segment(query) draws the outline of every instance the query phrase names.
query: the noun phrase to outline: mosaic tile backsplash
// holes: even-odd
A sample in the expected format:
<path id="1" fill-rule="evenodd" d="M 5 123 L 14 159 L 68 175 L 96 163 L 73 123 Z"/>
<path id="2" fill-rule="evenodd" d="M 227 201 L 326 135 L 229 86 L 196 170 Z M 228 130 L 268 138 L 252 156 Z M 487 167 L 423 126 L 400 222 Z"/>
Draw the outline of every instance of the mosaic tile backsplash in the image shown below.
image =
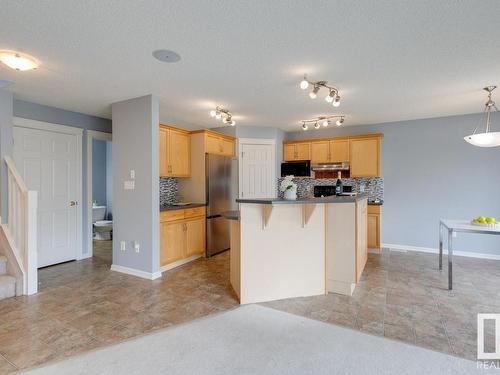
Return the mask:
<path id="1" fill-rule="evenodd" d="M 160 206 L 164 206 L 172 204 L 177 201 L 178 189 L 177 179 L 170 177 L 160 177 L 159 186 L 160 184 Z"/>
<path id="2" fill-rule="evenodd" d="M 352 191 L 358 193 L 363 193 L 368 194 L 368 199 L 373 200 L 378 199 L 383 200 L 384 190 L 383 177 L 359 177 L 357 178 L 342 178 L 342 182 L 344 186 L 352 186 Z M 318 185 L 335 185 L 337 180 L 336 178 L 332 179 L 297 178 L 293 180 L 297 185 L 297 195 L 299 198 L 306 197 L 313 197 L 313 186 Z M 279 186 L 283 178 L 278 178 L 278 195 L 281 199 L 283 197 L 283 193 L 279 190 Z"/>

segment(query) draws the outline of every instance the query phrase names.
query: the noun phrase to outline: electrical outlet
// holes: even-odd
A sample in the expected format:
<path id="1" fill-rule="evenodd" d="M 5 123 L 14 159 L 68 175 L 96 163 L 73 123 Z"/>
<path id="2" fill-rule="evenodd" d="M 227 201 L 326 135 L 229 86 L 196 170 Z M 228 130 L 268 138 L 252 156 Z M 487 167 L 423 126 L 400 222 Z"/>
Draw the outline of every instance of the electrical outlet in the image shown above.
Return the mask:
<path id="1" fill-rule="evenodd" d="M 134 241 L 134 248 L 136 253 L 139 253 L 140 251 L 140 243 L 139 245 L 138 241 Z"/>
<path id="2" fill-rule="evenodd" d="M 120 249 L 121 251 L 125 251 L 126 249 L 126 242 L 124 241 L 120 241 Z"/>

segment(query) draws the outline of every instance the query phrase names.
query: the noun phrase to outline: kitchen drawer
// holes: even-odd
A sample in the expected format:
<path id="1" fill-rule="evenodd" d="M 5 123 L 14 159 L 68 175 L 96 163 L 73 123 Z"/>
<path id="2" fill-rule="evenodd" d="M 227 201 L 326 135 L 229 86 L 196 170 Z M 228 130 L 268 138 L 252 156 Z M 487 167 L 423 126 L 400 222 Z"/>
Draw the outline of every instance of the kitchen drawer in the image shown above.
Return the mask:
<path id="1" fill-rule="evenodd" d="M 184 217 L 187 218 L 199 216 L 205 216 L 206 212 L 206 207 L 194 207 L 196 208 L 192 208 L 183 210 L 184 212 Z"/>
<path id="2" fill-rule="evenodd" d="M 168 221 L 172 221 L 184 219 L 184 210 L 179 209 L 181 210 L 177 210 L 165 211 L 160 212 L 160 221 L 163 222 Z"/>
<path id="3" fill-rule="evenodd" d="M 368 214 L 380 214 L 380 206 L 378 205 L 368 205 Z"/>

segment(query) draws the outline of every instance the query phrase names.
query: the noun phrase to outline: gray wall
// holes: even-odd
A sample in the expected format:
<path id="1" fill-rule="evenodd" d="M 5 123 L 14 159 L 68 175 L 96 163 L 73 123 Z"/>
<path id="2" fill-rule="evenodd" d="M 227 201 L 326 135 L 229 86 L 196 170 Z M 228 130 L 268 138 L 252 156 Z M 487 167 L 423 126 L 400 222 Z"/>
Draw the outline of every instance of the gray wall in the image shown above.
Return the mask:
<path id="1" fill-rule="evenodd" d="M 149 95 L 117 103 L 112 104 L 113 140 L 112 154 L 113 164 L 113 195 L 114 205 L 113 212 L 114 230 L 113 253 L 113 264 L 152 273 L 159 271 L 159 152 L 158 137 L 159 107 L 158 98 Z M 130 180 L 130 170 L 135 170 L 135 190 L 124 190 L 123 185 L 125 180 Z M 138 241 L 140 245 L 140 253 L 136 253 L 133 248 L 133 241 Z M 126 251 L 120 251 L 120 241 L 126 241 Z"/>
<path id="2" fill-rule="evenodd" d="M 113 198 L 112 193 L 113 195 L 112 187 L 113 189 L 112 176 L 112 142 L 107 141 L 106 144 L 106 194 L 107 210 L 107 214 L 108 220 L 112 220 L 113 216 Z"/>
<path id="3" fill-rule="evenodd" d="M 111 133 L 111 120 L 83 114 L 38 104 L 19 100 L 13 100 L 13 116 L 20 117 L 40 121 L 70 126 L 84 129 L 82 144 L 82 212 L 83 210 L 82 225 L 83 251 L 86 252 L 87 248 L 87 215 L 89 202 L 87 202 L 87 135 L 86 130 L 93 130 Z"/>
<path id="4" fill-rule="evenodd" d="M 0 165 L 0 207 L 1 205 L 0 215 L 2 219 L 2 222 L 6 222 L 7 218 L 8 208 L 7 177 L 7 169 L 5 164 L 3 161 L 3 156 L 12 156 L 12 138 L 13 140 L 12 129 L 13 103 L 13 97 L 12 93 L 0 89 Z"/>
<path id="5" fill-rule="evenodd" d="M 93 139 L 93 143 L 92 156 L 92 197 L 93 201 L 97 201 L 97 204 L 107 206 L 106 185 L 106 177 L 107 173 L 106 168 L 106 141 Z"/>
<path id="6" fill-rule="evenodd" d="M 438 222 L 439 218 L 468 219 L 481 215 L 500 217 L 500 148 L 481 148 L 470 145 L 463 140 L 464 136 L 470 134 L 483 117 L 476 115 L 468 115 L 389 123 L 366 126 L 358 126 L 320 130 L 299 131 L 286 134 L 286 139 L 297 139 L 377 132 L 383 133 L 381 161 L 384 180 L 384 205 L 382 211 L 382 228 L 381 239 L 383 243 L 433 248 L 437 248 L 438 230 Z M 455 241 L 456 250 L 500 254 L 500 236 L 468 235 L 459 235 Z M 496 131 L 500 130 L 500 116 L 496 116 L 493 127 Z"/>

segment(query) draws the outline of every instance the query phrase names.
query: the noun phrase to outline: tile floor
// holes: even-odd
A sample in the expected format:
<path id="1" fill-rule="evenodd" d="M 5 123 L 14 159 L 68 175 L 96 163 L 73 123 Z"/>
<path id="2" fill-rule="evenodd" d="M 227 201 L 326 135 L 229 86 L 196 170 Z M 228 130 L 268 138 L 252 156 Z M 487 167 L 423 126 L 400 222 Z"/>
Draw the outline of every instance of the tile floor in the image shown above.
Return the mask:
<path id="1" fill-rule="evenodd" d="M 209 259 L 201 259 L 166 273 L 161 279 L 150 281 L 110 271 L 111 253 L 109 242 L 96 242 L 95 255 L 92 259 L 68 263 L 44 269 L 39 271 L 40 291 L 36 296 L 11 298 L 0 302 L 0 374 L 5 374 L 114 343 L 158 329 L 236 307 L 237 302 L 229 283 L 229 258 L 227 252 Z M 455 291 L 449 292 L 446 288 L 446 273 L 437 272 L 437 256 L 428 254 L 383 251 L 381 255 L 371 254 L 361 281 L 352 297 L 331 294 L 323 296 L 290 299 L 265 303 L 265 306 L 379 335 L 467 358 L 475 359 L 476 345 L 476 312 L 500 312 L 500 261 L 457 258 L 455 269 Z M 486 342 L 492 346 L 492 335 L 487 335 Z"/>

